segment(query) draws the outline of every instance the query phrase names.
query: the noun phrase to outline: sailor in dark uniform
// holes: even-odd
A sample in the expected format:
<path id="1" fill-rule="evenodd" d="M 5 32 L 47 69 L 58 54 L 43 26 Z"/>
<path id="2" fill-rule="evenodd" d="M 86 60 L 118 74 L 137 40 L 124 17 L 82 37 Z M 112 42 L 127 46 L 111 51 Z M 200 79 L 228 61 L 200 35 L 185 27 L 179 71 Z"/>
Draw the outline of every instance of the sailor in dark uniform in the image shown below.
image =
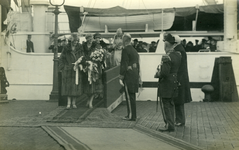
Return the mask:
<path id="1" fill-rule="evenodd" d="M 123 119 L 125 119 L 129 121 L 136 121 L 137 116 L 136 115 L 136 93 L 138 92 L 139 82 L 139 56 L 137 52 L 133 46 L 131 44 L 131 38 L 130 34 L 124 34 L 123 37 L 123 45 L 124 47 L 122 51 L 120 67 L 120 84 L 125 87 L 124 88 L 126 98 L 127 106 L 127 116 Z"/>
<path id="2" fill-rule="evenodd" d="M 29 53 L 34 52 L 34 45 L 32 41 L 31 40 L 31 35 L 28 35 L 28 38 L 26 42 L 26 52 Z"/>
<path id="3" fill-rule="evenodd" d="M 179 84 L 177 80 L 177 75 L 178 71 L 181 61 L 181 56 L 180 52 L 178 52 L 174 51 L 175 43 L 175 39 L 172 35 L 167 35 L 164 40 L 165 44 L 165 49 L 166 55 L 162 56 L 161 64 L 159 74 L 158 91 L 158 95 L 160 98 L 161 105 L 163 117 L 164 117 L 165 127 L 156 129 L 162 131 L 174 131 L 175 127 L 174 124 L 174 103 L 173 99 L 178 96 L 178 88 Z"/>

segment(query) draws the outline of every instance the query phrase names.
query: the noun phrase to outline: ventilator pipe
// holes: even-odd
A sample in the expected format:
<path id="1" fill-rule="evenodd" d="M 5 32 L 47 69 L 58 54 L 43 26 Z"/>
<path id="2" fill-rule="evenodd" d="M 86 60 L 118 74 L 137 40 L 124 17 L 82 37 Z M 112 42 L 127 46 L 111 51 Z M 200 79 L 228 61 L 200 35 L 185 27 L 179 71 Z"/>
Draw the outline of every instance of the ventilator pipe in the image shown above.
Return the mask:
<path id="1" fill-rule="evenodd" d="M 208 102 L 212 101 L 211 98 L 211 94 L 214 90 L 213 86 L 211 85 L 204 85 L 201 89 L 203 93 L 204 91 L 205 96 L 203 100 L 203 102 Z"/>

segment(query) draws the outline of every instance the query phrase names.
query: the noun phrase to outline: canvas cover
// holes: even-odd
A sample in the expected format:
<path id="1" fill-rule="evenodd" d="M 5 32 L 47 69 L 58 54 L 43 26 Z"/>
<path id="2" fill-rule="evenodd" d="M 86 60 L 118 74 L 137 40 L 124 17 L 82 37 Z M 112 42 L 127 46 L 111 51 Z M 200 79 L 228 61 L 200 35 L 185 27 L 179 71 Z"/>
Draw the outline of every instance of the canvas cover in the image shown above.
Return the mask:
<path id="1" fill-rule="evenodd" d="M 125 31 L 144 31 L 147 23 L 149 31 L 172 30 L 180 30 L 178 31 L 192 30 L 192 21 L 195 20 L 197 9 L 196 7 L 169 8 L 163 9 L 126 9 L 122 7 L 118 6 L 110 8 L 105 9 L 95 8 L 84 8 L 84 12 L 88 12 L 88 13 L 82 26 L 83 13 L 80 11 L 80 7 L 69 6 L 65 5 L 64 8 L 67 14 L 69 19 L 69 23 L 71 32 L 76 32 L 79 27 L 85 32 L 89 31 L 94 32 L 101 31 L 105 31 L 105 28 L 107 25 L 108 31 L 115 31 L 119 28 L 121 28 Z M 198 6 L 198 16 L 197 29 L 206 31 L 211 30 L 223 30 L 223 4 L 217 5 Z M 213 19 L 210 18 L 213 17 Z"/>

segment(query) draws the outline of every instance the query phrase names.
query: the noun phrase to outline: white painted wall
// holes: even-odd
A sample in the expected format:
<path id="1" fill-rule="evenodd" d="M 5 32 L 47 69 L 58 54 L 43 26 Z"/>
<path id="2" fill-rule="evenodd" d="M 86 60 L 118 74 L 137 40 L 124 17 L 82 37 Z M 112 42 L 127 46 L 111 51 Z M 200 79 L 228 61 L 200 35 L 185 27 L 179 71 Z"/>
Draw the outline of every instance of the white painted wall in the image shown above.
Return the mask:
<path id="1" fill-rule="evenodd" d="M 7 77 L 11 87 L 7 87 L 9 100 L 15 98 L 18 100 L 49 100 L 49 95 L 52 89 L 53 73 L 53 53 L 27 53 L 19 51 L 20 50 L 11 49 L 3 43 L 3 38 L 1 41 L 0 47 L 1 51 L 0 60 L 0 66 L 3 66 L 5 68 Z M 210 82 L 212 74 L 213 69 L 214 61 L 216 57 L 225 56 L 231 56 L 233 61 L 233 66 L 236 79 L 237 87 L 239 87 L 239 69 L 238 65 L 239 55 L 238 53 L 218 52 L 208 52 L 206 53 L 187 53 L 188 57 L 188 64 L 189 76 L 190 82 Z M 156 70 L 157 65 L 160 63 L 161 57 L 163 53 L 141 53 L 140 56 L 142 75 L 142 81 L 153 81 L 157 82 L 157 80 L 153 77 Z M 156 88 L 145 88 L 137 99 L 138 100 L 156 100 Z M 199 101 L 203 99 L 204 95 L 201 91 L 201 89 L 191 89 L 193 101 Z"/>
<path id="2" fill-rule="evenodd" d="M 190 52 L 192 53 L 187 53 L 188 60 L 188 64 L 189 78 L 190 82 L 210 82 L 211 80 L 214 64 L 215 59 L 216 57 L 225 56 L 230 56 L 232 59 L 233 67 L 237 85 L 237 86 L 239 90 L 239 66 L 238 62 L 239 58 L 239 54 L 223 52 L 214 52 L 200 53 L 196 53 Z M 141 53 L 140 56 L 141 64 L 142 76 L 142 80 L 145 81 L 151 81 L 157 82 L 157 79 L 154 79 L 154 75 L 156 71 L 157 66 L 160 62 L 162 54 L 151 53 L 144 53 L 146 54 Z M 157 92 L 156 88 L 144 88 L 137 100 L 156 100 L 156 92 Z M 192 88 L 191 90 L 193 101 L 201 101 L 204 97 L 204 93 L 199 89 Z"/>
<path id="3" fill-rule="evenodd" d="M 31 2 L 30 2 L 33 8 L 33 30 L 35 33 L 40 32 L 42 33 L 47 32 L 47 22 L 46 24 L 47 18 L 46 11 L 48 11 L 48 7 L 49 3 L 47 0 L 31 0 Z M 39 34 L 34 42 L 36 46 L 37 50 L 36 52 L 41 53 L 45 53 L 46 48 L 49 46 L 49 36 L 43 34 Z"/>
<path id="4" fill-rule="evenodd" d="M 9 37 L 9 39 L 16 49 L 22 52 L 26 52 L 26 45 L 27 35 L 31 35 L 32 36 L 31 41 L 33 42 L 34 46 L 34 52 L 37 53 L 50 53 L 52 52 L 48 49 L 51 43 L 50 34 L 45 32 L 19 32 Z"/>
<path id="5" fill-rule="evenodd" d="M 8 99 L 12 99 L 14 98 L 18 100 L 49 100 L 49 95 L 52 89 L 53 75 L 53 53 L 26 53 L 12 48 L 10 49 L 7 45 L 3 43 L 3 40 L 1 40 L 1 48 L 0 46 L 1 52 L 1 62 L 0 66 L 5 68 L 6 75 L 8 80 L 10 84 L 10 87 L 7 87 L 8 95 Z"/>

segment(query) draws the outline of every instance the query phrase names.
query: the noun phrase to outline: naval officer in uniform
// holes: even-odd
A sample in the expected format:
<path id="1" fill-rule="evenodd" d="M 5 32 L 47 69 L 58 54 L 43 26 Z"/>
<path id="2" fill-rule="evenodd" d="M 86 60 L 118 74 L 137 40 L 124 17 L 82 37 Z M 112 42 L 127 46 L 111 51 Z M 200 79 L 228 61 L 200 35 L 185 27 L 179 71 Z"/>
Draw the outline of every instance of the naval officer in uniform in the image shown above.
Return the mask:
<path id="1" fill-rule="evenodd" d="M 179 83 L 177 80 L 177 75 L 181 61 L 181 53 L 176 51 L 174 51 L 174 49 L 176 45 L 175 39 L 171 34 L 167 34 L 164 39 L 164 43 L 166 55 L 163 55 L 161 60 L 161 64 L 158 70 L 161 70 L 157 72 L 159 80 L 158 85 L 158 96 L 160 97 L 160 101 L 165 124 L 165 126 L 161 128 L 160 126 L 157 130 L 160 131 L 174 131 L 175 129 L 174 114 L 174 98 L 178 96 L 178 89 Z"/>
<path id="2" fill-rule="evenodd" d="M 119 80 L 121 85 L 124 86 L 124 90 L 126 98 L 127 106 L 127 115 L 124 119 L 128 120 L 129 121 L 136 121 L 137 116 L 136 115 L 136 93 L 138 92 L 139 82 L 139 56 L 137 52 L 133 46 L 131 44 L 131 38 L 130 34 L 124 34 L 122 40 L 123 38 L 123 45 L 124 47 L 122 51 L 120 67 L 120 80 Z"/>

